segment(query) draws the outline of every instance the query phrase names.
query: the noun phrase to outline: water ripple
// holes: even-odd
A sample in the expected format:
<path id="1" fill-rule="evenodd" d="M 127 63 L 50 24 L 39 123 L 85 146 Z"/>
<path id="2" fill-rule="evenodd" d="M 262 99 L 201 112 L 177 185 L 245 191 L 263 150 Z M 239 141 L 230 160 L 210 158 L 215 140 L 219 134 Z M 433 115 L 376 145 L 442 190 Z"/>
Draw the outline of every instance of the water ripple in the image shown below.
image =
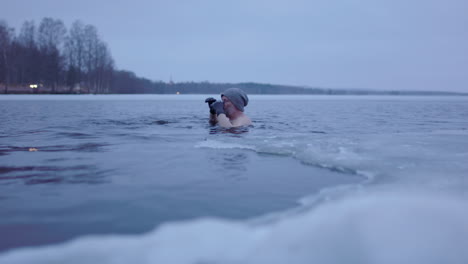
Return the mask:
<path id="1" fill-rule="evenodd" d="M 98 143 L 82 143 L 84 144 L 70 145 L 66 145 L 44 146 L 29 147 L 7 146 L 0 146 L 0 155 L 7 155 L 12 152 L 23 151 L 33 152 L 31 151 L 52 152 L 70 151 L 83 152 L 104 152 L 103 147 L 107 146 L 110 144 Z"/>
<path id="2" fill-rule="evenodd" d="M 19 181 L 27 185 L 59 183 L 78 184 L 94 184 L 105 183 L 105 177 L 111 174 L 112 170 L 107 170 L 97 169 L 97 167 L 92 165 L 78 165 L 74 166 L 33 166 L 11 167 L 5 167 L 7 166 L 0 167 L 0 182 L 3 184 L 7 184 Z"/>

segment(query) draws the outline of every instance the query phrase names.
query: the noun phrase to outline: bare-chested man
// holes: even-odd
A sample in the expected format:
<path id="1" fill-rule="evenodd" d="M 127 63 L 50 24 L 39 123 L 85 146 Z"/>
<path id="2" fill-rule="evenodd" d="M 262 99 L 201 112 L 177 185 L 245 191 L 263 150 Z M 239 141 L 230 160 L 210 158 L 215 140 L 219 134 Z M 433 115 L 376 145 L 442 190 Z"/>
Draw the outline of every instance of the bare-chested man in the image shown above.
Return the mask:
<path id="1" fill-rule="evenodd" d="M 244 114 L 244 107 L 247 106 L 249 100 L 247 94 L 242 90 L 238 88 L 230 88 L 223 92 L 221 96 L 222 101 L 217 101 L 213 98 L 208 98 L 204 101 L 209 104 L 210 110 L 210 123 L 216 123 L 222 127 L 226 128 L 243 126 L 247 126 L 252 124 L 252 122 L 248 116 Z"/>

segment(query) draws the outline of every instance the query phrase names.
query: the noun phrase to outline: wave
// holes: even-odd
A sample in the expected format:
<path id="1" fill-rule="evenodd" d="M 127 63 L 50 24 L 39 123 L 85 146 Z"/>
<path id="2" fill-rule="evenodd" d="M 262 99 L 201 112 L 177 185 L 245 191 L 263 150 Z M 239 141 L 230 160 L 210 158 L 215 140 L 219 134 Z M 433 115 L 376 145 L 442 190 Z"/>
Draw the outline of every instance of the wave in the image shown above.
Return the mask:
<path id="1" fill-rule="evenodd" d="M 272 138 L 255 139 L 247 140 L 243 139 L 241 144 L 237 141 L 221 141 L 208 139 L 198 143 L 194 146 L 200 148 L 223 149 L 242 149 L 254 151 L 260 154 L 264 154 L 286 156 L 296 159 L 304 164 L 325 169 L 336 172 L 352 175 L 360 176 L 368 180 L 374 179 L 374 172 L 365 170 L 360 168 L 358 162 L 362 161 L 364 157 L 343 146 L 338 147 L 326 144 L 308 144 L 300 140 L 288 140 Z"/>
<path id="2" fill-rule="evenodd" d="M 256 150 L 256 147 L 237 143 L 229 143 L 213 140 L 206 140 L 196 144 L 195 147 L 200 148 L 222 149 L 237 149 Z"/>
<path id="3" fill-rule="evenodd" d="M 430 133 L 411 133 L 358 135 L 353 137 L 340 137 L 328 135 L 294 134 L 290 133 L 282 136 L 268 135 L 249 135 L 239 139 L 235 138 L 209 139 L 198 143 L 197 147 L 224 149 L 236 148 L 250 150 L 261 154 L 287 156 L 295 159 L 304 164 L 345 174 L 364 178 L 367 183 L 377 184 L 393 182 L 403 185 L 423 185 L 428 188 L 437 187 L 449 188 L 455 190 L 465 186 L 468 163 L 466 164 L 468 144 L 466 131 L 455 130 L 457 131 L 434 131 Z"/>

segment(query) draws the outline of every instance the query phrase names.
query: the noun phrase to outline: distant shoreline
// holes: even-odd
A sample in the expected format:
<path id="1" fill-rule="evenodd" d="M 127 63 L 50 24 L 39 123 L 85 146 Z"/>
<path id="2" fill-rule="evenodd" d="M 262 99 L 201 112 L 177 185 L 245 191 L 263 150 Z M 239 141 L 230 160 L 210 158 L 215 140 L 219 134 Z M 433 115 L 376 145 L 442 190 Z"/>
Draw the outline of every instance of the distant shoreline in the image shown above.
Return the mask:
<path id="1" fill-rule="evenodd" d="M 397 90 L 389 91 L 384 91 L 357 89 L 339 89 L 317 88 L 283 85 L 252 83 L 231 83 L 187 82 L 175 83 L 153 82 L 153 89 L 136 89 L 128 88 L 123 92 L 93 93 L 89 93 L 85 86 L 81 89 L 70 89 L 67 87 L 58 87 L 54 89 L 46 87 L 35 88 L 31 88 L 27 86 L 16 86 L 8 87 L 7 93 L 5 93 L 4 85 L 0 85 L 0 94 L 18 94 L 16 95 L 25 94 L 31 95 L 38 94 L 54 94 L 69 95 L 78 94 L 138 94 L 218 94 L 230 87 L 238 87 L 244 90 L 249 94 L 268 95 L 382 95 L 405 96 L 468 96 L 468 93 L 460 92 L 428 91 L 401 91 Z"/>

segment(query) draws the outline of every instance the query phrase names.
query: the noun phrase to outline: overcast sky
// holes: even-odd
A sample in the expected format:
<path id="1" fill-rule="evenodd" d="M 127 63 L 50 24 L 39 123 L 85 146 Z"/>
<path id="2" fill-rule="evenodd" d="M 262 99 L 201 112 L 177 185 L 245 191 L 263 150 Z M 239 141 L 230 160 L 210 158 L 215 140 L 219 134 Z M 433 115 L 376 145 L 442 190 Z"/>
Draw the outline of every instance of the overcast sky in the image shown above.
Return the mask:
<path id="1" fill-rule="evenodd" d="M 44 16 L 63 20 L 68 28 L 77 19 L 97 27 L 101 37 L 108 45 L 119 69 L 131 70 L 140 76 L 155 80 L 168 81 L 171 75 L 174 81 L 251 82 L 298 85 L 333 88 L 358 88 L 382 90 L 415 90 L 468 91 L 468 1 L 464 0 L 308 0 L 268 0 L 235 0 L 231 1 L 215 0 L 74 0 L 0 0 L 0 17 L 18 31 L 24 20 L 35 20 L 37 26 Z"/>

